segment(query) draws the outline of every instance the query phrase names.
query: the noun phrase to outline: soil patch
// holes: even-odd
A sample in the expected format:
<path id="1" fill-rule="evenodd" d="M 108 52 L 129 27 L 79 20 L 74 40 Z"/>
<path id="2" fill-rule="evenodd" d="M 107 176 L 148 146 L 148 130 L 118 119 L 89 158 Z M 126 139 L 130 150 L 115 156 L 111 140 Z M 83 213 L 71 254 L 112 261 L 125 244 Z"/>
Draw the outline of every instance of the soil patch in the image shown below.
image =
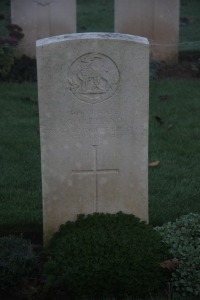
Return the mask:
<path id="1" fill-rule="evenodd" d="M 158 73 L 157 79 L 164 79 L 168 78 L 173 79 L 199 79 L 200 77 L 200 52 L 193 52 L 189 53 L 180 53 L 179 57 L 179 61 L 178 64 L 171 66 L 163 65 L 160 69 Z"/>

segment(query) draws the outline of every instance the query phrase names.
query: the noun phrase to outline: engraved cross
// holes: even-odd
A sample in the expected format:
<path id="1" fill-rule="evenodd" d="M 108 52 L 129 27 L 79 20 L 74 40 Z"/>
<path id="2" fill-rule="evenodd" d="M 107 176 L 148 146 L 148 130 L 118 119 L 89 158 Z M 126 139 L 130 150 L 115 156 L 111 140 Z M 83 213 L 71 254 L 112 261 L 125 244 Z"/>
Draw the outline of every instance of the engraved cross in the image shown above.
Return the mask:
<path id="1" fill-rule="evenodd" d="M 95 210 L 98 211 L 98 199 L 99 195 L 98 184 L 98 175 L 117 174 L 119 174 L 119 170 L 117 169 L 99 169 L 98 166 L 98 158 L 97 145 L 93 145 L 94 153 L 94 164 L 93 169 L 87 170 L 72 170 L 72 175 L 83 175 L 81 176 L 87 175 L 91 175 L 95 176 L 94 179 L 94 190 L 95 206 Z"/>

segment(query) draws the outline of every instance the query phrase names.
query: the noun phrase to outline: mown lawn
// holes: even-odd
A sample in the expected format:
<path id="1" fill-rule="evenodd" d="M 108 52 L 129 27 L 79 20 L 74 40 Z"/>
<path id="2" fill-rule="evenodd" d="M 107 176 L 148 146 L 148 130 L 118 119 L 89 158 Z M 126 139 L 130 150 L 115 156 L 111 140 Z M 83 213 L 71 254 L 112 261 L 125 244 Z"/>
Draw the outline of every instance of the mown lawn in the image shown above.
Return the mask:
<path id="1" fill-rule="evenodd" d="M 114 30 L 114 0 L 77 0 L 77 31 L 80 32 L 113 32 Z"/>
<path id="2" fill-rule="evenodd" d="M 185 26 L 181 26 L 179 35 L 180 41 L 180 48 L 179 46 L 180 51 L 200 51 L 200 1 L 198 0 L 181 0 L 180 12 L 180 16 L 184 22 L 185 19 Z"/>
<path id="3" fill-rule="evenodd" d="M 40 155 L 39 134 L 38 108 L 37 101 L 37 88 L 36 83 L 25 83 L 21 84 L 5 83 L 0 83 L 0 109 L 1 113 L 0 118 L 0 141 L 0 163 L 1 167 L 0 192 L 0 224 L 1 228 L 20 227 L 23 225 L 34 227 L 42 223 L 41 187 Z"/>
<path id="4" fill-rule="evenodd" d="M 200 156 L 200 120 L 199 116 L 200 110 L 200 85 L 199 80 L 163 80 L 161 81 L 152 81 L 150 87 L 150 125 L 149 148 L 149 160 L 154 161 L 159 160 L 161 164 L 156 167 L 149 169 L 149 196 L 150 222 L 153 224 L 160 224 L 167 221 L 174 220 L 178 216 L 192 212 L 196 212 L 200 213 L 200 188 L 199 184 L 200 178 L 199 166 Z"/>

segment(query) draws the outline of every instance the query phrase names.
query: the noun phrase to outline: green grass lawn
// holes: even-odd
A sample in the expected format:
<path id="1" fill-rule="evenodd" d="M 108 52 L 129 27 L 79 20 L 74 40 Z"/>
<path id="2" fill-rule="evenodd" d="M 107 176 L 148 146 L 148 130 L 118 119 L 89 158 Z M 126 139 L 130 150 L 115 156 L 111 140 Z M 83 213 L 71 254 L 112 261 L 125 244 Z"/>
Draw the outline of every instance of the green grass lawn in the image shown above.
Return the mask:
<path id="1" fill-rule="evenodd" d="M 160 166 L 149 169 L 149 194 L 150 222 L 153 224 L 159 224 L 171 220 L 175 220 L 176 217 L 191 212 L 196 212 L 200 213 L 200 187 L 199 183 L 200 179 L 199 165 L 200 157 L 200 120 L 199 116 L 200 112 L 200 84 L 199 80 L 164 80 L 160 81 L 152 81 L 150 85 L 150 125 L 149 148 L 149 157 L 150 161 L 160 160 Z M 160 117 L 163 124 L 156 120 L 155 116 Z M 162 100 L 162 95 L 167 95 L 166 100 Z"/>
<path id="2" fill-rule="evenodd" d="M 179 46 L 180 51 L 200 51 L 200 1 L 198 0 L 181 0 L 180 12 L 180 16 L 183 18 L 187 18 L 189 20 L 189 24 L 186 26 L 180 27 L 180 32 L 179 36 L 180 40 L 180 48 Z"/>
<path id="3" fill-rule="evenodd" d="M 0 163 L 1 167 L 0 194 L 0 224 L 1 228 L 20 227 L 23 225 L 34 227 L 42 223 L 41 185 L 40 155 L 38 109 L 37 100 L 37 88 L 36 84 L 30 83 L 19 84 L 7 83 L 0 85 L 0 109 L 1 113 L 0 118 L 0 138 L 1 142 L 0 147 Z"/>
<path id="4" fill-rule="evenodd" d="M 149 205 L 150 223 L 156 225 L 174 219 L 179 216 L 191 212 L 200 212 L 200 184 L 199 166 L 200 152 L 200 84 L 198 80 L 162 80 L 150 82 L 150 127 L 149 150 L 149 161 L 159 160 L 160 164 L 156 168 L 149 168 Z M 42 206 L 40 162 L 39 125 L 37 99 L 37 85 L 33 83 L 24 83 L 20 84 L 10 83 L 0 83 L 0 138 L 1 142 L 0 147 L 1 174 L 0 181 L 0 226 L 2 230 L 8 228 L 31 228 L 40 227 L 42 223 Z M 78 31 L 113 31 L 113 0 L 78 0 Z M 200 22 L 200 0 L 182 0 L 181 15 L 192 19 L 193 15 L 196 22 L 185 27 L 181 27 L 180 32 L 181 41 L 194 41 L 199 38 Z M 1 0 L 0 10 L 6 10 L 8 15 L 9 6 L 5 5 L 6 1 Z M 162 124 L 158 121 L 161 117 Z M 192 30 L 193 36 L 189 31 Z"/>
<path id="5" fill-rule="evenodd" d="M 113 32 L 114 30 L 114 0 L 77 0 L 77 32 Z"/>

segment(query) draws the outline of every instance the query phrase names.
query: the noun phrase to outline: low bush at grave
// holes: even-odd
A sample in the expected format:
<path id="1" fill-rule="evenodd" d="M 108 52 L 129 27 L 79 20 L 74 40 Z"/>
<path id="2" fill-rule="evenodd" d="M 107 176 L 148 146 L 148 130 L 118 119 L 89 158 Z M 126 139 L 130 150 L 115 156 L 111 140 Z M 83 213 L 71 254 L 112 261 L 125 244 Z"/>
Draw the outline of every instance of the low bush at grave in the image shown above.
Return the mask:
<path id="1" fill-rule="evenodd" d="M 134 216 L 120 213 L 114 215 L 95 214 L 86 216 L 80 216 L 76 222 L 67 222 L 53 238 L 46 252 L 48 259 L 44 273 L 43 268 L 44 263 L 47 259 L 42 247 L 32 249 L 30 242 L 19 237 L 11 236 L 0 238 L 0 299 L 57 299 L 64 296 L 80 299 L 82 295 L 88 299 L 96 297 L 107 299 L 112 296 L 116 299 L 128 296 L 135 297 L 142 296 L 138 299 L 150 299 L 149 293 L 158 290 L 159 299 L 167 299 L 160 289 L 169 278 L 166 268 L 171 269 L 172 299 L 199 299 L 200 287 L 199 267 L 200 263 L 200 214 L 191 214 L 179 218 L 174 222 L 169 222 L 160 227 L 156 227 L 157 232 Z M 165 244 L 161 243 L 160 234 L 164 240 Z M 169 256 L 174 258 L 171 260 L 166 260 Z M 43 288 L 44 281 L 48 284 Z M 166 243 L 169 248 L 169 253 L 166 247 Z M 160 269 L 159 265 L 166 269 Z"/>
<path id="2" fill-rule="evenodd" d="M 0 25 L 4 28 L 4 33 L 0 32 L 0 81 L 14 81 L 18 82 L 27 81 L 37 81 L 36 68 L 36 60 L 28 57 L 24 55 L 22 57 L 18 58 L 15 57 L 16 46 L 17 46 L 19 42 L 24 36 L 23 32 L 21 27 L 15 24 L 7 24 L 6 17 L 4 14 L 0 13 L 0 22 L 2 19 L 5 23 Z"/>
<path id="3" fill-rule="evenodd" d="M 166 283 L 169 278 L 169 272 L 160 267 L 160 263 L 169 258 L 168 250 L 165 244 L 161 241 L 161 237 L 153 228 L 141 221 L 133 215 L 118 213 L 113 215 L 96 213 L 95 214 L 86 216 L 80 215 L 76 222 L 68 222 L 60 227 L 60 230 L 54 236 L 50 242 L 48 249 L 48 254 L 49 258 L 45 266 L 45 273 L 47 277 L 47 290 L 51 291 L 58 289 L 79 299 L 83 297 L 89 298 L 113 296 L 117 298 L 129 295 L 139 296 L 147 294 L 159 288 Z"/>
<path id="4" fill-rule="evenodd" d="M 173 271 L 172 276 L 172 285 L 175 291 L 176 291 L 183 296 L 190 296 L 190 299 L 195 299 L 200 296 L 200 215 L 191 213 L 190 214 L 183 216 L 179 218 L 174 222 L 169 222 L 160 227 L 155 228 L 159 231 L 163 239 L 170 248 L 170 252 L 175 260 L 173 261 L 177 263 L 177 268 Z"/>
<path id="5" fill-rule="evenodd" d="M 22 278 L 26 277 L 30 274 L 34 267 L 36 261 L 36 257 L 33 253 L 31 244 L 29 241 L 19 237 L 13 236 L 9 236 L 5 237 L 0 237 L 0 291 L 4 291 L 8 292 L 13 291 L 20 288 L 20 284 L 22 283 Z"/>

